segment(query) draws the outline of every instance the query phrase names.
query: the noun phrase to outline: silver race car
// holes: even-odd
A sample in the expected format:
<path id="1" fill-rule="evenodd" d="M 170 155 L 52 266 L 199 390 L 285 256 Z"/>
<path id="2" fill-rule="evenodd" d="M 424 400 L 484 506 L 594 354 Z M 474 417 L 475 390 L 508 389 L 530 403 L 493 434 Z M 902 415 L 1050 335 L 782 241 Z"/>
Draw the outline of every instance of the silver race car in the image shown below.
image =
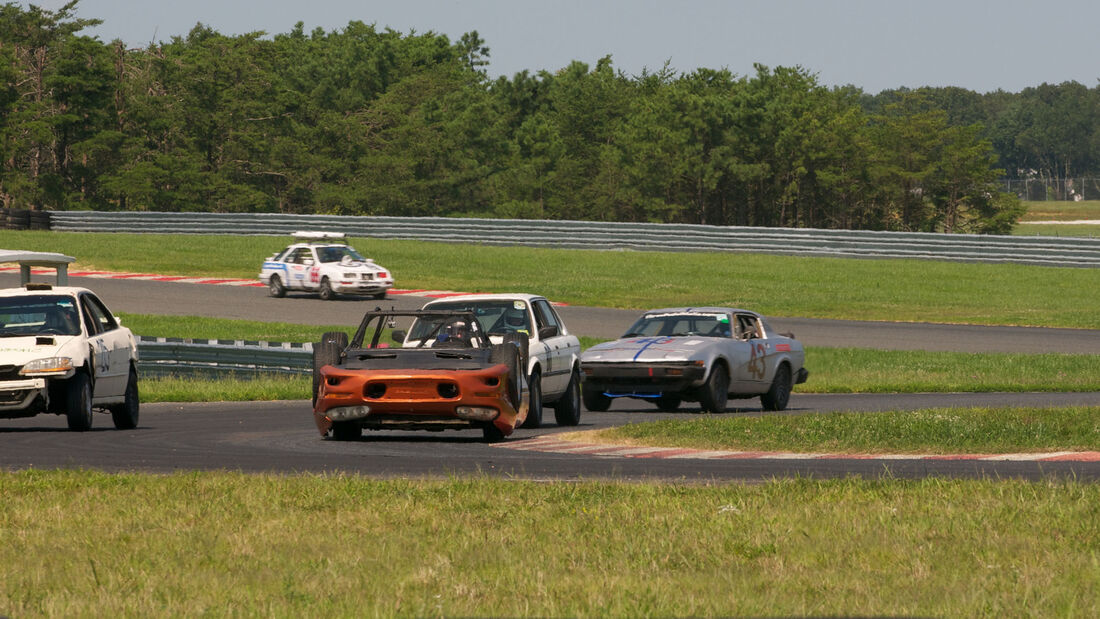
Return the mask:
<path id="1" fill-rule="evenodd" d="M 684 401 L 698 401 L 705 411 L 719 413 L 725 411 L 728 398 L 760 397 L 765 410 L 778 411 L 786 408 L 792 386 L 806 381 L 809 372 L 804 368 L 804 348 L 791 334 L 777 334 L 762 316 L 751 311 L 716 307 L 653 309 L 640 317 L 621 339 L 593 346 L 582 354 L 583 402 L 590 411 L 606 411 L 613 398 L 630 397 L 651 400 L 662 410 L 673 411 Z"/>

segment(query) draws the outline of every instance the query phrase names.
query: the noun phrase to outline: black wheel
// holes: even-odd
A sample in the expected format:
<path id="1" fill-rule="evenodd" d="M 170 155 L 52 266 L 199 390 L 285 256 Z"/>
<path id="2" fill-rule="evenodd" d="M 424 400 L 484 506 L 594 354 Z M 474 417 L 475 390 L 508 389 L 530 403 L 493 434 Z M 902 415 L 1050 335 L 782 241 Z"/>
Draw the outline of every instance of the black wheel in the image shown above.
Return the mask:
<path id="1" fill-rule="evenodd" d="M 608 410 L 611 404 L 611 398 L 607 396 L 597 388 L 582 388 L 582 398 L 585 406 L 589 411 L 598 412 L 603 412 Z"/>
<path id="2" fill-rule="evenodd" d="M 506 388 L 507 396 L 511 404 L 518 410 L 521 405 L 523 371 L 519 363 L 520 350 L 511 343 L 504 343 L 493 347 L 490 353 L 490 362 L 494 364 L 505 364 L 508 368 L 508 373 L 506 379 Z"/>
<path id="3" fill-rule="evenodd" d="M 541 380 L 541 373 L 536 369 L 531 375 L 528 382 L 529 396 L 529 409 L 527 417 L 521 427 L 526 428 L 537 428 L 541 426 L 542 422 L 542 411 L 543 405 L 542 401 Z"/>
<path id="4" fill-rule="evenodd" d="M 764 410 L 771 411 L 782 411 L 787 407 L 792 386 L 790 367 L 785 362 L 778 367 L 769 391 L 761 396 L 761 400 Z"/>
<path id="5" fill-rule="evenodd" d="M 90 379 L 84 372 L 78 372 L 69 380 L 66 396 L 66 416 L 69 429 L 76 431 L 88 431 L 92 425 L 92 391 Z"/>
<path id="6" fill-rule="evenodd" d="M 110 409 L 115 429 L 124 430 L 137 428 L 139 417 L 139 404 L 138 377 L 136 369 L 131 365 L 125 393 L 125 398 L 123 404 L 113 405 Z"/>
<path id="7" fill-rule="evenodd" d="M 490 424 L 483 427 L 483 435 L 485 442 L 494 443 L 504 440 L 504 433 L 494 425 Z"/>
<path id="8" fill-rule="evenodd" d="M 332 436 L 334 440 L 341 441 L 349 441 L 358 440 L 362 434 L 362 428 L 358 423 L 349 421 L 344 421 L 340 422 L 334 422 L 332 426 Z"/>
<path id="9" fill-rule="evenodd" d="M 268 291 L 270 297 L 280 298 L 284 297 L 286 293 L 286 289 L 278 275 L 272 275 L 269 280 Z"/>
<path id="10" fill-rule="evenodd" d="M 725 411 L 728 397 L 729 377 L 724 365 L 715 364 L 704 385 L 700 388 L 699 401 L 704 411 L 712 413 L 721 413 Z"/>
<path id="11" fill-rule="evenodd" d="M 385 299 L 387 295 L 387 291 L 383 291 L 374 295 L 373 296 L 374 299 L 381 300 Z"/>
<path id="12" fill-rule="evenodd" d="M 580 387 L 581 379 L 580 372 L 575 368 L 571 375 L 570 381 L 565 392 L 559 401 L 554 405 L 554 411 L 556 423 L 560 426 L 575 426 L 579 424 L 581 414 Z"/>
<path id="13" fill-rule="evenodd" d="M 678 410 L 682 402 L 682 398 L 676 394 L 663 394 L 654 401 L 658 409 L 665 412 L 674 412 Z"/>
<path id="14" fill-rule="evenodd" d="M 313 362 L 312 401 L 315 406 L 320 386 L 321 376 L 320 369 L 326 365 L 337 365 L 340 361 L 344 350 L 348 345 L 348 335 L 343 332 L 326 332 L 322 337 L 321 341 L 314 344 L 313 355 Z"/>
<path id="15" fill-rule="evenodd" d="M 330 300 L 334 299 L 336 295 L 331 286 L 330 280 L 326 277 L 320 281 L 319 296 L 322 300 Z"/>

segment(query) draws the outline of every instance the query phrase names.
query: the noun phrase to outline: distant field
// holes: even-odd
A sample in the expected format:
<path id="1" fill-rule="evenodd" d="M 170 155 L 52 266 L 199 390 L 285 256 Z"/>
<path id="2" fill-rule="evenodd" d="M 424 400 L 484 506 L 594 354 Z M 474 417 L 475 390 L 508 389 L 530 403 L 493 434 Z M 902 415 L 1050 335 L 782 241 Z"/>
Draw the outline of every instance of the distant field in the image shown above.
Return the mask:
<path id="1" fill-rule="evenodd" d="M 1100 238 L 1100 224 L 1039 224 L 1019 223 L 1013 229 L 1012 234 L 1018 236 L 1041 236 L 1064 237 L 1093 238 Z"/>
<path id="2" fill-rule="evenodd" d="M 1054 220 L 1064 221 L 1069 220 L 1085 220 L 1100 219 L 1100 201 L 1096 200 L 1078 202 L 1068 201 L 1030 201 L 1024 203 L 1027 208 L 1025 215 L 1021 218 L 1020 223 L 1026 223 L 1031 221 Z"/>
<path id="3" fill-rule="evenodd" d="M 1004 264 L 975 264 L 914 260 L 870 260 L 738 254 L 562 250 L 359 239 L 353 244 L 395 273 L 398 287 L 490 292 L 529 290 L 570 304 L 640 309 L 662 306 L 713 304 L 746 307 L 767 315 L 866 320 L 930 321 L 957 323 L 1099 328 L 1100 269 L 1077 269 Z M 78 258 L 77 268 L 250 278 L 255 277 L 263 259 L 286 244 L 289 239 L 277 237 L 103 234 L 0 231 L 0 248 L 60 251 Z"/>

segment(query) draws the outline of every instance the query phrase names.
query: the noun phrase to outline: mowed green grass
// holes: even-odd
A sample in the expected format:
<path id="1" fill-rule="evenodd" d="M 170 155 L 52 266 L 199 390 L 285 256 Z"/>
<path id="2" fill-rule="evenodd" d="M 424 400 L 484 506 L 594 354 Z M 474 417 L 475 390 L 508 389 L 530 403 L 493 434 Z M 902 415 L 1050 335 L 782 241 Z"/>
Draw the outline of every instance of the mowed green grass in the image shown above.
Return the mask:
<path id="1" fill-rule="evenodd" d="M 555 484 L 475 478 L 432 481 L 366 479 L 353 476 L 281 476 L 220 473 L 149 475 L 29 471 L 0 474 L 0 607 L 13 616 L 612 616 L 772 616 L 1087 617 L 1100 615 L 1100 485 L 1068 481 L 883 480 L 783 480 L 750 485 L 641 484 L 598 482 Z"/>
<path id="2" fill-rule="evenodd" d="M 1001 264 L 974 264 L 913 260 L 871 260 L 738 254 L 564 250 L 364 239 L 351 239 L 362 252 L 394 271 L 398 288 L 455 290 L 469 292 L 533 291 L 570 304 L 643 309 L 662 306 L 707 305 L 746 307 L 767 315 L 849 319 L 1100 328 L 1100 270 Z M 290 237 L 260 237 L 62 233 L 34 231 L 0 231 L 0 247 L 56 251 L 78 257 L 77 268 L 250 278 L 256 277 L 263 259 L 288 244 Z"/>
<path id="3" fill-rule="evenodd" d="M 871 453 L 946 454 L 983 454 L 1073 451 L 1100 451 L 1100 407 L 1016 408 L 979 408 L 941 408 L 910 411 L 858 412 L 793 415 L 735 416 L 727 415 L 636 423 L 595 431 L 571 433 L 565 438 L 590 442 L 712 450 L 757 451 L 789 451 L 805 453 L 867 454 Z"/>

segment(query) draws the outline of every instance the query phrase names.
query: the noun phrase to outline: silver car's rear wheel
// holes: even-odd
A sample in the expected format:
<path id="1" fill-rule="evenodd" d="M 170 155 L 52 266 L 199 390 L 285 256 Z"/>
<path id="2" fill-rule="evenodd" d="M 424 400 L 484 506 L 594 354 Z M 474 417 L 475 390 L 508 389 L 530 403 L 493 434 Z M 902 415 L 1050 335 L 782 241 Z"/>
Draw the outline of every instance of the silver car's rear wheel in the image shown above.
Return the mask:
<path id="1" fill-rule="evenodd" d="M 790 367 L 786 363 L 782 363 L 778 368 L 769 391 L 761 396 L 761 401 L 764 409 L 768 411 L 782 411 L 787 407 L 792 386 Z"/>

